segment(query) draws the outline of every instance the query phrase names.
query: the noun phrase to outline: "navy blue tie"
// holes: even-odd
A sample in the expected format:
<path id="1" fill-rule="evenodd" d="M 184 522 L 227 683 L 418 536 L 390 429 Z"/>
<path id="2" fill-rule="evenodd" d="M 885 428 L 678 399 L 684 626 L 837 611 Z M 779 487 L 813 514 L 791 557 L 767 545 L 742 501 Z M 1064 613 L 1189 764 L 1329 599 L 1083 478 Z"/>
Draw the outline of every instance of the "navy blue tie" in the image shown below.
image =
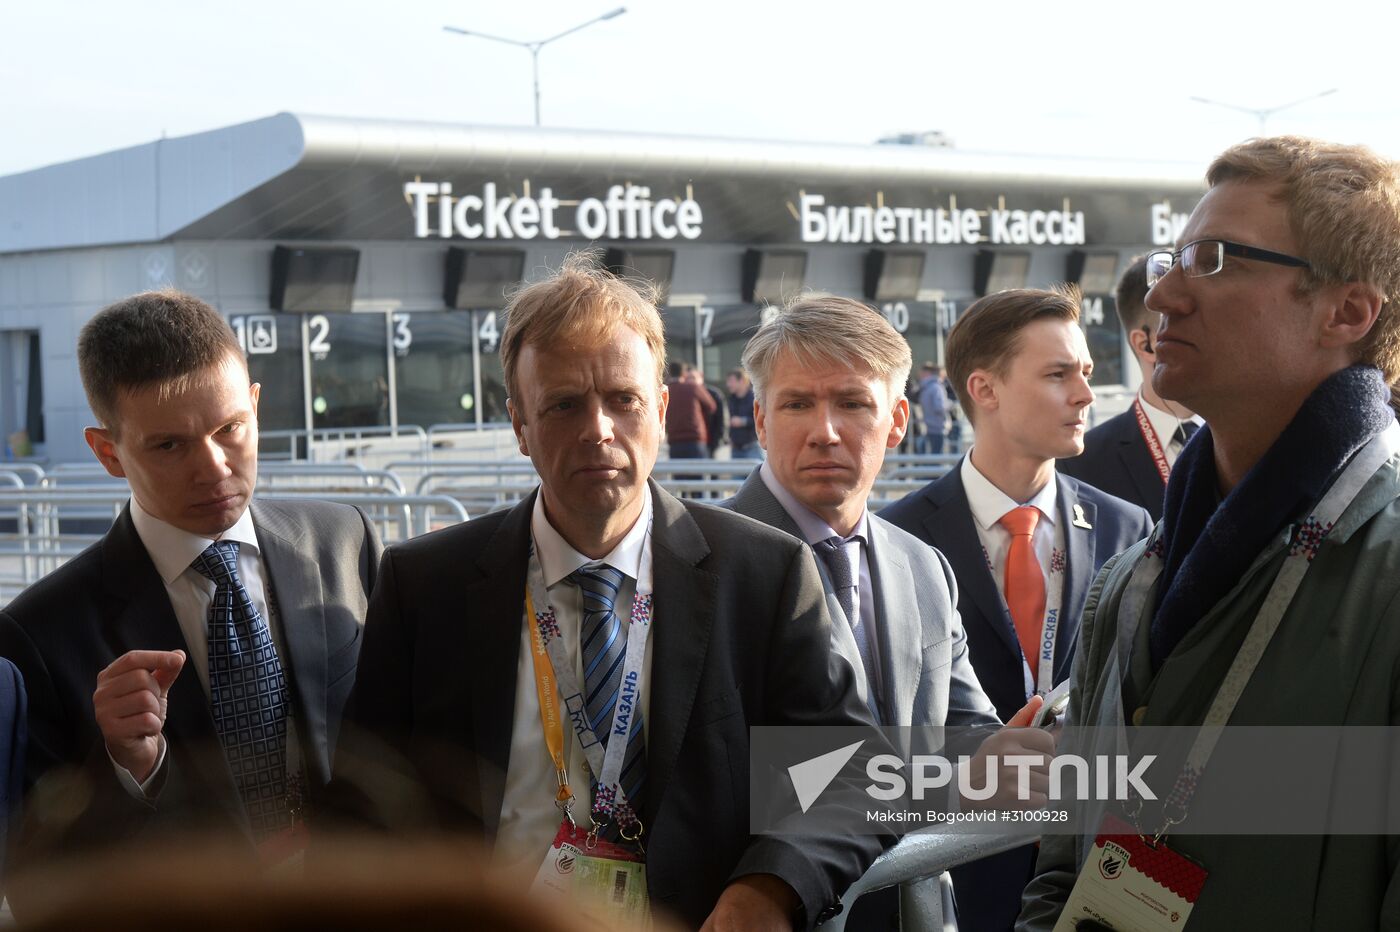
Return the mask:
<path id="1" fill-rule="evenodd" d="M 601 563 L 591 563 L 575 571 L 569 578 L 580 588 L 583 598 L 581 648 L 584 666 L 585 713 L 594 732 L 606 748 L 621 687 L 628 629 L 615 610 L 615 602 L 625 577 L 620 571 Z M 639 694 L 633 702 L 635 710 L 629 729 L 628 740 L 619 781 L 634 810 L 640 811 L 640 798 L 645 784 L 646 764 Z"/>
<path id="2" fill-rule="evenodd" d="M 212 713 L 219 737 L 256 837 L 263 838 L 291 825 L 287 801 L 287 714 L 289 703 L 286 682 L 267 624 L 254 605 L 237 572 L 238 541 L 216 541 L 193 562 L 191 567 L 217 585 L 208 617 L 208 663 Z"/>

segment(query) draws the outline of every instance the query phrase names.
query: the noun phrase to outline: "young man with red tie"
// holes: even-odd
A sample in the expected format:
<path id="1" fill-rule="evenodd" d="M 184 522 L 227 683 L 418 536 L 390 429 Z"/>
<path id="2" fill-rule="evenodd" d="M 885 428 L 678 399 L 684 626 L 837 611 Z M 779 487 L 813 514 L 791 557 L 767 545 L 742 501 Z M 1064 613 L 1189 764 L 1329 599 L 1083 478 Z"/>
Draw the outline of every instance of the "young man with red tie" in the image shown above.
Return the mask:
<path id="1" fill-rule="evenodd" d="M 1089 383 L 1093 365 L 1079 321 L 1079 297 L 1071 291 L 1023 289 L 990 295 L 971 306 L 948 335 L 945 361 L 958 397 L 976 432 L 974 446 L 953 471 L 883 510 L 881 516 L 940 550 L 947 557 L 959 585 L 958 611 L 965 624 L 974 671 L 1004 721 L 1036 693 L 1044 694 L 1068 677 L 1080 615 L 1092 580 L 1106 560 L 1146 536 L 1152 527 L 1148 512 L 1055 472 L 1055 458 L 1075 455 L 1083 449 L 1086 411 L 1095 398 Z M 1014 921 L 1035 857 L 1029 846 L 953 871 L 962 930 L 1006 930 Z"/>

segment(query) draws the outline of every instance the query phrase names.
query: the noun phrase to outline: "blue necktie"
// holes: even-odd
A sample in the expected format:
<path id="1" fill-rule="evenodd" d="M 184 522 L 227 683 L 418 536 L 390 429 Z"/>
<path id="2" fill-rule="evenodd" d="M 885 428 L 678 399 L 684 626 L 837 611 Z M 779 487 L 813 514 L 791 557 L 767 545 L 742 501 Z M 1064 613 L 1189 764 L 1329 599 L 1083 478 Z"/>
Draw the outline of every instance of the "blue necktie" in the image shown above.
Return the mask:
<path id="1" fill-rule="evenodd" d="M 847 539 L 834 536 L 818 542 L 813 548 L 827 568 L 834 594 L 844 613 L 860 656 L 866 675 L 868 704 L 879 720 L 874 661 L 866 627 L 862 622 L 859 606 L 856 601 L 857 589 L 857 579 L 847 549 L 848 544 L 859 547 L 862 538 L 857 536 Z"/>
<path id="2" fill-rule="evenodd" d="M 575 571 L 570 578 L 580 589 L 583 597 L 581 640 L 584 669 L 585 713 L 594 732 L 606 748 L 620 691 L 628 630 L 615 611 L 615 602 L 625 577 L 620 571 L 600 563 L 591 563 Z M 638 691 L 619 782 L 634 811 L 640 812 L 640 800 L 645 781 L 646 767 L 640 696 Z"/>
<path id="3" fill-rule="evenodd" d="M 237 572 L 238 541 L 216 541 L 195 560 L 191 567 L 217 585 L 208 617 L 208 655 L 209 685 L 215 726 L 256 837 L 261 839 L 291 825 L 287 801 L 287 713 L 289 705 L 286 681 L 266 622 L 254 606 Z"/>

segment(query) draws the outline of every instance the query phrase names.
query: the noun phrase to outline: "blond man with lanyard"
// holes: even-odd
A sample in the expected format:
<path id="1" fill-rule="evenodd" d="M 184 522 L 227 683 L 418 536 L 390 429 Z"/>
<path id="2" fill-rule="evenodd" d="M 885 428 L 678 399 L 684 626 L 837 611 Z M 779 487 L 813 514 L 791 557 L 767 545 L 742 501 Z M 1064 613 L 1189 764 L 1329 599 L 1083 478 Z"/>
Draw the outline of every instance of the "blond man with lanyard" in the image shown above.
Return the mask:
<path id="1" fill-rule="evenodd" d="M 1146 508 L 1154 522 L 1161 519 L 1164 493 L 1171 469 L 1185 445 L 1200 427 L 1202 420 L 1182 404 L 1163 399 L 1152 386 L 1151 375 L 1156 363 L 1154 336 L 1160 315 L 1145 308 L 1147 256 L 1135 257 L 1119 280 L 1115 296 L 1115 307 L 1142 378 L 1138 394 L 1127 410 L 1097 425 L 1084 436 L 1084 453 L 1058 461 L 1057 470 L 1117 497 Z"/>
<path id="2" fill-rule="evenodd" d="M 399 830 L 440 829 L 485 834 L 498 861 L 536 873 L 535 893 L 556 892 L 582 912 L 605 899 L 607 919 L 637 919 L 651 907 L 702 928 L 772 930 L 809 927 L 835 913 L 840 897 L 888 842 L 882 837 L 751 836 L 749 832 L 749 729 L 755 725 L 870 724 L 850 666 L 830 651 L 830 621 L 815 559 L 798 540 L 732 513 L 678 500 L 649 480 L 659 449 L 668 397 L 661 378 L 664 343 L 659 313 L 633 287 L 577 257 L 512 300 L 501 345 L 515 436 L 540 476 L 540 489 L 516 507 L 398 545 L 387 552 L 366 625 L 364 652 L 336 767 L 349 816 Z"/>
<path id="3" fill-rule="evenodd" d="M 1095 727 L 1091 753 L 1113 753 L 1134 726 L 1394 725 L 1400 705 L 1400 563 L 1393 543 L 1400 533 L 1400 440 L 1388 386 L 1400 376 L 1400 324 L 1393 301 L 1400 290 L 1400 167 L 1362 148 L 1282 136 L 1239 144 L 1216 159 L 1207 175 L 1210 189 L 1190 217 L 1176 249 L 1148 255 L 1148 307 L 1163 316 L 1156 335 L 1155 388 L 1203 415 L 1208 426 L 1186 447 L 1167 484 L 1164 518 L 1150 537 L 1107 566 L 1085 611 L 1069 709 L 1072 723 Z M 1210 787 L 1214 728 L 1202 730 L 1170 792 L 1161 800 L 1086 813 L 1078 835 L 1046 836 L 1017 929 L 1070 929 L 1090 901 L 1114 929 L 1155 929 L 1171 915 L 1187 930 L 1400 928 L 1400 845 L 1385 837 L 1191 835 L 1175 831 Z M 1119 887 L 1156 880 L 1165 869 L 1178 880 L 1161 918 L 1102 886 L 1090 857 L 1114 838 L 1130 851 L 1152 851 Z"/>

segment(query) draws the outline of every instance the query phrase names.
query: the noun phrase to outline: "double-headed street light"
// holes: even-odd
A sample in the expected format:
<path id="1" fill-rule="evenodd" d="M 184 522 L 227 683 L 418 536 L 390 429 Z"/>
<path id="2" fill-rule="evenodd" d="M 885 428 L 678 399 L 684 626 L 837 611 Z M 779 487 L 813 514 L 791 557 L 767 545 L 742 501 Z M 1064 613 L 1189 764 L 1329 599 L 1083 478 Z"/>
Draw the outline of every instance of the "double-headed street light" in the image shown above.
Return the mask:
<path id="1" fill-rule="evenodd" d="M 1219 106 L 1253 115 L 1259 120 L 1259 132 L 1261 136 L 1265 135 L 1268 118 L 1279 112 L 1293 107 L 1337 92 L 1337 87 L 1273 107 L 1265 108 L 1249 108 L 1196 96 L 1190 97 L 1191 100 L 1205 104 Z"/>
<path id="2" fill-rule="evenodd" d="M 538 58 L 540 49 L 546 45 L 568 35 L 579 31 L 593 24 L 620 16 L 626 12 L 626 7 L 619 7 L 548 38 L 535 41 L 522 41 L 460 28 L 452 26 L 443 26 L 445 31 L 461 35 L 472 36 L 526 48 L 532 54 L 535 125 L 541 125 L 540 110 L 540 92 Z"/>

